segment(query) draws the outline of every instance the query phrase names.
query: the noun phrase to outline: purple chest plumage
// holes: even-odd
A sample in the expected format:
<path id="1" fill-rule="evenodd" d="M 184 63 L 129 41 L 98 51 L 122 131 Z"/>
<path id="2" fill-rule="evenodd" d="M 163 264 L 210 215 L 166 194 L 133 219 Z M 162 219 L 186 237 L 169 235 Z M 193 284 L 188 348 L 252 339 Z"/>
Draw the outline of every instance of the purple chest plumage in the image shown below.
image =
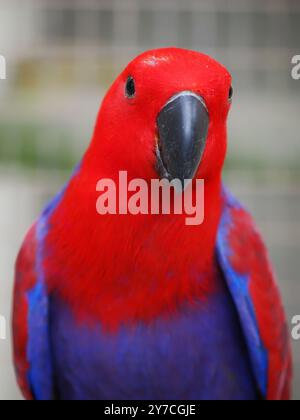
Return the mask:
<path id="1" fill-rule="evenodd" d="M 68 308 L 56 299 L 51 300 L 51 333 L 53 348 L 55 378 L 58 397 L 62 399 L 161 399 L 255 399 L 257 394 L 246 348 L 234 307 L 228 293 L 224 290 L 206 301 L 183 306 L 171 317 L 157 319 L 147 324 L 140 323 L 135 326 L 123 327 L 117 332 L 112 333 L 104 332 L 100 325 L 89 326 L 78 325 Z"/>

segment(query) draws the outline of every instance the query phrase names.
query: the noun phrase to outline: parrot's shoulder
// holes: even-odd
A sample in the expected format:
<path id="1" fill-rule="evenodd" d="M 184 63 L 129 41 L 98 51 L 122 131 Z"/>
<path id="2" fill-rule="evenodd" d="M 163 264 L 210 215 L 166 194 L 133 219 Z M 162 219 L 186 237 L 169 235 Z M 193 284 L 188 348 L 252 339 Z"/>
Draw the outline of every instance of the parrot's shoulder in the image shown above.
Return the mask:
<path id="1" fill-rule="evenodd" d="M 51 355 L 49 340 L 49 298 L 44 273 L 44 254 L 45 238 L 49 229 L 48 222 L 51 214 L 58 204 L 61 198 L 60 194 L 48 205 L 37 222 L 32 227 L 26 236 L 17 258 L 15 270 L 14 302 L 13 311 L 13 325 L 14 359 L 16 373 L 19 384 L 24 396 L 28 399 L 53 399 Z"/>
<path id="2" fill-rule="evenodd" d="M 229 191 L 223 190 L 224 203 L 223 212 L 218 234 L 217 247 L 219 262 L 236 307 L 244 333 L 252 363 L 253 369 L 260 391 L 265 398 L 272 399 L 285 399 L 289 397 L 291 377 L 291 358 L 289 334 L 280 294 L 273 272 L 266 247 L 258 230 L 251 216 Z"/>
<path id="3" fill-rule="evenodd" d="M 29 328 L 28 327 L 28 294 L 34 287 L 37 281 L 36 274 L 36 251 L 37 247 L 36 234 L 36 224 L 34 224 L 29 231 L 26 236 L 17 258 L 15 270 L 14 302 L 13 317 L 13 330 L 14 352 L 14 360 L 17 379 L 24 396 L 28 399 L 32 399 L 31 389 L 28 378 L 28 374 L 30 366 L 28 358 L 27 349 Z"/>

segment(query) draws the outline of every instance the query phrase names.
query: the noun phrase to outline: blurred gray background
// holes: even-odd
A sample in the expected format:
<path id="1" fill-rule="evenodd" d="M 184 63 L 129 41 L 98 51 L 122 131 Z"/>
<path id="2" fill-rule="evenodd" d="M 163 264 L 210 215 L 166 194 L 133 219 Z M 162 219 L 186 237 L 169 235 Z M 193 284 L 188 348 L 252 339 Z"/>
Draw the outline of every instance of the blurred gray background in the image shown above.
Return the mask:
<path id="1" fill-rule="evenodd" d="M 300 314 L 300 187 L 300 156 L 299 105 L 300 81 L 294 81 L 291 76 L 291 58 L 300 52 L 300 2 L 289 0 L 111 0 L 0 0 L 0 54 L 5 56 L 7 61 L 7 80 L 0 83 L 0 314 L 10 320 L 14 261 L 24 235 L 47 201 L 68 177 L 72 168 L 89 143 L 100 102 L 109 85 L 125 65 L 141 51 L 151 48 L 167 46 L 179 46 L 206 52 L 225 64 L 233 74 L 235 95 L 229 126 L 229 150 L 225 176 L 227 182 L 254 214 L 268 244 L 276 269 L 290 320 L 293 315 Z M 10 340 L 0 341 L 0 400 L 20 398 L 15 382 L 12 366 Z M 300 342 L 294 344 L 295 368 L 294 397 L 300 400 Z"/>

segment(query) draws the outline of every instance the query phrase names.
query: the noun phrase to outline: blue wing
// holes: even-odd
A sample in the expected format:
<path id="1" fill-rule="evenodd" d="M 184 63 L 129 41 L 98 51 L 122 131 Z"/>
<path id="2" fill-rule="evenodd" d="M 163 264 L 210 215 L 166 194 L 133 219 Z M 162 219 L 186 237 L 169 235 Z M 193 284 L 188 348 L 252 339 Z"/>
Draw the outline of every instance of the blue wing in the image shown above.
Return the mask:
<path id="1" fill-rule="evenodd" d="M 28 399 L 46 400 L 53 399 L 54 395 L 53 390 L 53 377 L 52 373 L 49 330 L 49 303 L 43 277 L 41 274 L 38 239 L 38 228 L 36 224 L 28 234 L 20 252 L 17 262 L 16 270 L 14 300 L 13 323 L 14 349 L 14 357 L 17 379 L 24 396 Z"/>
<path id="2" fill-rule="evenodd" d="M 224 192 L 224 208 L 221 223 L 218 234 L 217 247 L 218 258 L 238 313 L 248 348 L 253 370 L 261 395 L 267 399 L 289 399 L 291 378 L 291 357 L 289 336 L 284 311 L 279 292 L 271 268 L 265 246 L 250 216 L 228 192 Z"/>
<path id="3" fill-rule="evenodd" d="M 69 184 L 68 182 L 60 193 L 47 206 L 39 220 L 32 228 L 28 234 L 20 251 L 16 265 L 13 317 L 14 355 L 15 369 L 19 385 L 26 399 L 51 400 L 55 398 L 50 337 L 49 301 L 43 267 L 44 247 L 45 241 L 49 228 L 49 219 L 62 200 Z M 80 169 L 80 163 L 76 168 L 69 182 L 76 176 Z"/>

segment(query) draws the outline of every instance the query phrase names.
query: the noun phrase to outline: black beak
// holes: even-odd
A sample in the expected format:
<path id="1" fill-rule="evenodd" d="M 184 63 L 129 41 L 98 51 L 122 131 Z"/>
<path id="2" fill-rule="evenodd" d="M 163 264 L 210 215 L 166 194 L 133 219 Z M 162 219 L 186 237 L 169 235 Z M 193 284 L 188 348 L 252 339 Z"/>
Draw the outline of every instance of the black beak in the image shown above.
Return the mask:
<path id="1" fill-rule="evenodd" d="M 173 97 L 164 107 L 159 114 L 157 119 L 158 135 L 158 146 L 157 150 L 158 168 L 161 177 L 171 180 L 177 179 L 181 180 L 184 187 L 184 181 L 193 179 L 199 167 L 205 148 L 209 125 L 209 117 L 207 108 L 203 99 L 199 96 L 191 92 L 182 92 Z"/>

